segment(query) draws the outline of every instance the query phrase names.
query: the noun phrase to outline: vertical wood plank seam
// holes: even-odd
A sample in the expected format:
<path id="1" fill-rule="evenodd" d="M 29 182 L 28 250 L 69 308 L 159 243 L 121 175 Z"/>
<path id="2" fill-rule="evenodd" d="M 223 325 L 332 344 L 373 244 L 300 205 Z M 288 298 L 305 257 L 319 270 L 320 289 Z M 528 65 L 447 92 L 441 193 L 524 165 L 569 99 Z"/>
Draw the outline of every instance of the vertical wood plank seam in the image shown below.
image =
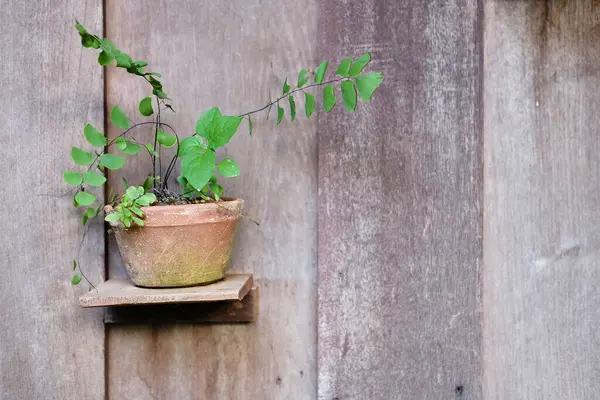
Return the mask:
<path id="1" fill-rule="evenodd" d="M 109 374 L 108 367 L 109 369 L 109 329 L 105 323 L 104 326 L 104 378 L 105 400 L 109 400 L 109 384 L 108 380 Z M 107 90 L 108 90 L 106 69 L 102 67 L 103 93 L 104 133 L 106 136 L 108 132 L 108 104 L 107 106 L 108 95 Z M 109 264 L 109 242 L 108 231 L 104 228 L 104 265 L 103 278 L 106 282 L 108 278 Z M 102 0 L 102 37 L 106 37 L 107 27 L 106 14 L 106 0 Z M 107 183 L 104 187 L 104 203 L 106 204 L 109 194 L 109 186 Z M 104 174 L 108 181 L 108 172 L 106 169 Z"/>

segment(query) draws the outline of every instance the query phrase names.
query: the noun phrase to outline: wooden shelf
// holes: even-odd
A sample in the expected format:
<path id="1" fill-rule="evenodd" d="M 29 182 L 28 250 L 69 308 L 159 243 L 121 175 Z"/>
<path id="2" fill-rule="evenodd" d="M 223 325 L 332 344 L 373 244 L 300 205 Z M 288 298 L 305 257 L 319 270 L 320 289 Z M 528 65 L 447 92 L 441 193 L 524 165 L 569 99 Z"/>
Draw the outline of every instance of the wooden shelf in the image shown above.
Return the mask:
<path id="1" fill-rule="evenodd" d="M 135 286 L 131 281 L 122 279 L 107 280 L 88 293 L 79 298 L 80 306 L 85 308 L 94 307 L 106 307 L 105 316 L 105 323 L 222 323 L 251 322 L 256 320 L 258 313 L 258 287 L 253 286 L 253 278 L 251 274 L 228 274 L 224 280 L 210 285 L 180 288 L 143 288 Z"/>
<path id="2" fill-rule="evenodd" d="M 189 303 L 210 302 L 242 300 L 253 286 L 253 279 L 251 274 L 228 274 L 224 280 L 210 285 L 179 288 L 143 288 L 135 286 L 131 281 L 119 279 L 109 280 L 97 286 L 97 288 L 80 297 L 79 301 L 81 307 L 95 307 L 141 305 L 158 304 Z"/>

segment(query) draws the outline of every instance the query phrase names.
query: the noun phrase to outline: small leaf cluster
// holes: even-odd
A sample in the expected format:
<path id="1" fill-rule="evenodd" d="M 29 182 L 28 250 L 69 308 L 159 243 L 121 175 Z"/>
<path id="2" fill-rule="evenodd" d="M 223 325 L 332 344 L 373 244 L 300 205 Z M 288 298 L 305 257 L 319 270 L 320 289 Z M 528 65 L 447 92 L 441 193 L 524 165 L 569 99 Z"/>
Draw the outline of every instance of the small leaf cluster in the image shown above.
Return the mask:
<path id="1" fill-rule="evenodd" d="M 129 228 L 135 225 L 140 227 L 144 226 L 144 214 L 140 207 L 146 207 L 156 202 L 156 196 L 152 193 L 147 193 L 146 189 L 142 186 L 132 186 L 127 188 L 120 200 L 120 204 L 116 205 L 112 212 L 105 217 L 105 220 L 109 222 L 115 222 L 120 221 L 125 228 Z"/>
<path id="2" fill-rule="evenodd" d="M 182 140 L 178 151 L 181 158 L 181 176 L 179 181 L 184 187 L 184 195 L 193 193 L 201 197 L 209 197 L 211 193 L 217 201 L 223 193 L 223 188 L 218 184 L 215 172 L 225 178 L 237 177 L 241 173 L 238 165 L 232 158 L 225 158 L 217 164 L 215 151 L 227 144 L 238 129 L 243 118 L 236 116 L 224 116 L 217 107 L 213 107 L 202 114 L 196 124 L 195 129 L 195 135 Z"/>
<path id="3" fill-rule="evenodd" d="M 134 62 L 130 55 L 115 47 L 110 39 L 100 37 L 89 33 L 80 23 L 76 21 L 76 28 L 80 34 L 83 47 L 97 49 L 101 50 L 98 56 L 98 63 L 103 66 L 107 66 L 115 62 L 116 66 L 124 69 L 131 74 L 143 77 L 152 87 L 152 93 L 160 99 L 168 99 L 167 94 L 163 91 L 163 86 L 159 79 L 162 75 L 157 72 L 145 72 L 148 62 L 141 60 Z M 169 104 L 167 107 L 171 107 Z"/>
<path id="4" fill-rule="evenodd" d="M 323 61 L 315 70 L 312 83 L 310 84 L 310 73 L 307 69 L 303 69 L 299 72 L 296 87 L 292 89 L 286 77 L 282 90 L 282 96 L 275 101 L 277 105 L 277 124 L 281 123 L 285 115 L 285 110 L 280 104 L 283 99 L 287 97 L 289 106 L 289 115 L 292 122 L 296 117 L 296 104 L 294 96 L 296 92 L 303 91 L 305 103 L 305 114 L 308 119 L 315 112 L 316 102 L 315 96 L 305 90 L 317 86 L 322 87 L 323 109 L 326 113 L 331 111 L 337 103 L 336 92 L 336 84 L 340 83 L 342 99 L 347 111 L 354 112 L 357 104 L 357 97 L 366 102 L 370 101 L 373 94 L 383 81 L 383 73 L 377 72 L 363 74 L 363 70 L 371 60 L 371 54 L 367 52 L 358 58 L 344 58 L 337 67 L 335 78 L 325 81 L 325 77 L 330 61 Z"/>

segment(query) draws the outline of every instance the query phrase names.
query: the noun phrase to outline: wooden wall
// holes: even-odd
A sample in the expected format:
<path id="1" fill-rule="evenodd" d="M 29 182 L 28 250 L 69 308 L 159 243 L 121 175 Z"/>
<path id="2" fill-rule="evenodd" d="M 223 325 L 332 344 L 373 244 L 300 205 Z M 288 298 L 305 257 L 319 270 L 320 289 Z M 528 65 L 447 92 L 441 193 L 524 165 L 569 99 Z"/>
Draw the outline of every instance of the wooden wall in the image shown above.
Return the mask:
<path id="1" fill-rule="evenodd" d="M 600 3 L 591 1 L 541 1 L 537 2 L 489 1 L 485 2 L 484 129 L 485 200 L 484 205 L 484 334 L 485 394 L 488 399 L 596 399 L 600 390 L 600 349 L 598 338 L 600 327 L 600 261 L 598 254 L 600 243 L 600 149 L 598 129 L 600 119 Z"/>
<path id="2" fill-rule="evenodd" d="M 6 2 L 0 14 L 0 77 L 5 94 L 0 99 L 3 233 L 0 248 L 4 279 L 0 280 L 0 398 L 175 399 L 594 399 L 600 391 L 598 253 L 600 240 L 598 115 L 600 74 L 600 7 L 596 1 L 456 0 L 447 1 L 337 0 L 237 0 L 226 2 L 184 0 L 139 2 L 88 0 L 84 2 Z M 111 67 L 104 76 L 91 51 L 82 49 L 72 24 L 75 16 L 96 32 L 102 30 L 135 58 L 147 58 L 159 72 L 178 112 L 167 119 L 186 137 L 202 111 L 216 104 L 229 114 L 260 106 L 279 91 L 282 76 L 295 77 L 299 69 L 372 49 L 375 59 L 371 68 L 385 72 L 386 80 L 370 105 L 361 104 L 353 116 L 340 110 L 276 127 L 274 121 L 256 120 L 254 138 L 242 132 L 224 151 L 240 163 L 243 175 L 227 183 L 230 192 L 245 199 L 247 212 L 261 224 L 241 223 L 232 269 L 253 270 L 261 286 L 260 317 L 256 324 L 228 326 L 103 326 L 101 312 L 77 309 L 76 298 L 88 288 L 69 285 L 71 262 L 83 227 L 68 198 L 56 198 L 66 190 L 59 172 L 68 167 L 70 147 L 83 145 L 82 127 L 88 121 L 102 127 L 106 110 L 117 104 L 134 116 L 138 100 L 147 94 L 145 86 Z M 95 283 L 104 277 L 124 275 L 120 256 L 111 238 L 106 256 L 101 222 L 93 225 L 82 253 L 82 265 Z M 149 162 L 142 159 L 126 170 L 131 183 L 142 178 Z M 119 190 L 121 183 L 109 175 L 110 185 Z"/>
<path id="3" fill-rule="evenodd" d="M 77 297 L 89 290 L 84 284 L 74 290 L 70 283 L 72 264 L 83 230 L 80 217 L 73 210 L 71 197 L 57 198 L 69 188 L 63 182 L 62 171 L 73 167 L 69 156 L 72 146 L 84 146 L 83 127 L 87 121 L 102 127 L 104 106 L 102 70 L 95 65 L 95 56 L 90 52 L 82 53 L 80 40 L 74 32 L 73 19 L 75 15 L 93 29 L 102 29 L 102 8 L 101 1 L 89 0 L 85 2 L 1 2 L 0 23 L 0 80 L 3 94 L 0 98 L 0 167 L 2 175 L 0 217 L 2 224 L 0 251 L 2 274 L 0 281 L 0 399 L 104 399 L 104 332 L 101 312 L 81 310 L 77 306 Z M 104 265 L 104 246 L 103 223 L 92 225 L 80 258 L 82 266 L 93 282 L 100 282 Z"/>
<path id="4" fill-rule="evenodd" d="M 390 2 L 372 0 L 360 2 L 348 1 L 322 2 L 320 9 L 320 55 L 337 57 L 373 49 L 375 61 L 372 67 L 385 72 L 386 82 L 372 103 L 350 118 L 342 111 L 319 118 L 319 218 L 318 243 L 319 265 L 319 396 L 324 399 L 391 399 L 395 393 L 402 399 L 430 398 L 449 399 L 459 392 L 464 399 L 481 399 L 480 377 L 482 216 L 482 147 L 479 103 L 481 50 L 480 11 L 476 0 L 425 2 Z"/>

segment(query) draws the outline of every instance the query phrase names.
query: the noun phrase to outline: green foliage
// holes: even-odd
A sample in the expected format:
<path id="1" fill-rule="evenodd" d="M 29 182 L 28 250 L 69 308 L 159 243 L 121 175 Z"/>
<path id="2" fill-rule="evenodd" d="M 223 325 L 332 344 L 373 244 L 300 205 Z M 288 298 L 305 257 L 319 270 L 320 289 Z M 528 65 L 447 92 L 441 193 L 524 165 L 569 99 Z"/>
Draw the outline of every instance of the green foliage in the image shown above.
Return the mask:
<path id="1" fill-rule="evenodd" d="M 106 178 L 104 176 L 92 171 L 87 171 L 83 176 L 83 181 L 87 184 L 91 186 L 97 187 L 101 186 L 106 182 Z"/>
<path id="2" fill-rule="evenodd" d="M 138 107 L 140 112 L 143 116 L 149 116 L 153 114 L 152 101 L 151 97 L 144 97 L 146 98 L 142 99 Z"/>
<path id="3" fill-rule="evenodd" d="M 317 85 L 322 83 L 327 70 L 328 64 L 328 60 L 324 61 L 316 68 L 314 81 Z"/>
<path id="4" fill-rule="evenodd" d="M 202 114 L 196 124 L 195 130 L 196 134 L 206 139 L 208 143 L 208 147 L 214 150 L 227 144 L 231 138 L 236 132 L 242 120 L 242 117 L 230 116 L 223 116 L 217 107 L 213 107 Z"/>
<path id="5" fill-rule="evenodd" d="M 145 146 L 149 153 L 153 156 L 157 158 L 159 157 L 159 155 L 155 150 L 152 144 L 146 144 Z"/>
<path id="6" fill-rule="evenodd" d="M 283 108 L 279 106 L 277 106 L 278 110 L 277 125 L 279 125 L 282 121 L 285 112 Z"/>
<path id="7" fill-rule="evenodd" d="M 344 104 L 348 112 L 354 112 L 356 107 L 357 97 L 354 82 L 349 80 L 342 82 L 341 87 Z"/>
<path id="8" fill-rule="evenodd" d="M 80 274 L 74 274 L 71 281 L 72 285 L 78 285 L 81 281 L 82 278 Z"/>
<path id="9" fill-rule="evenodd" d="M 123 167 L 125 163 L 125 158 L 108 153 L 101 155 L 99 159 L 101 164 L 105 167 L 111 170 L 115 170 L 119 169 Z"/>
<path id="10" fill-rule="evenodd" d="M 129 155 L 134 155 L 138 153 L 141 148 L 139 144 L 126 140 L 122 138 L 117 138 L 115 141 L 117 148 L 123 153 Z"/>
<path id="11" fill-rule="evenodd" d="M 283 94 L 288 94 L 290 91 L 290 86 L 287 81 L 287 78 L 285 78 L 285 79 L 282 91 L 283 91 Z"/>
<path id="12" fill-rule="evenodd" d="M 368 75 L 356 77 L 356 86 L 360 97 L 364 102 L 369 102 L 374 92 L 380 85 L 383 81 L 383 73 L 379 72 L 375 72 Z"/>
<path id="13" fill-rule="evenodd" d="M 79 186 L 83 181 L 83 178 L 81 174 L 76 172 L 69 171 L 65 171 L 63 174 L 64 179 L 67 184 L 75 186 Z"/>
<path id="14" fill-rule="evenodd" d="M 80 191 L 76 194 L 74 199 L 78 206 L 89 206 L 95 202 L 96 198 L 93 194 L 87 192 L 81 191 Z"/>
<path id="15" fill-rule="evenodd" d="M 225 158 L 219 163 L 218 167 L 218 171 L 220 175 L 227 178 L 236 177 L 240 175 L 240 170 L 238 165 L 233 159 L 229 158 Z"/>
<path id="16" fill-rule="evenodd" d="M 252 118 L 250 116 L 246 117 L 248 118 L 249 131 L 249 135 L 252 136 L 253 126 L 252 122 Z"/>
<path id="17" fill-rule="evenodd" d="M 92 145 L 98 147 L 103 147 L 107 144 L 107 140 L 105 136 L 99 131 L 90 124 L 86 124 L 84 128 L 84 135 L 87 141 Z"/>
<path id="18" fill-rule="evenodd" d="M 177 143 L 177 139 L 176 136 L 169 134 L 166 133 L 162 130 L 158 130 L 157 135 L 157 140 L 160 145 L 166 148 L 169 148 L 173 146 Z"/>
<path id="19" fill-rule="evenodd" d="M 290 111 L 290 115 L 291 121 L 294 121 L 296 116 L 296 107 L 294 98 L 291 94 L 288 98 L 289 102 Z"/>
<path id="20" fill-rule="evenodd" d="M 302 69 L 299 73 L 298 77 L 298 81 L 297 86 L 299 88 L 303 87 L 309 80 L 309 73 L 307 69 Z"/>
<path id="21" fill-rule="evenodd" d="M 310 119 L 310 117 L 314 111 L 315 107 L 315 98 L 312 94 L 308 93 L 305 93 L 305 109 L 306 117 Z"/>
<path id="22" fill-rule="evenodd" d="M 326 85 L 323 91 L 323 100 L 324 112 L 328 112 L 332 110 L 336 103 L 336 98 L 334 92 L 334 87 L 331 85 Z"/>
<path id="23" fill-rule="evenodd" d="M 340 63 L 336 71 L 336 74 L 341 76 L 343 77 L 347 77 L 349 76 L 349 72 L 352 62 L 352 58 L 344 58 Z"/>
<path id="24" fill-rule="evenodd" d="M 371 61 L 371 57 L 370 53 L 367 52 L 360 57 L 354 62 L 352 64 L 348 72 L 348 75 L 353 77 L 356 76 L 361 73 L 365 66 Z"/>
<path id="25" fill-rule="evenodd" d="M 130 122 L 128 118 L 120 107 L 115 105 L 112 109 L 110 115 L 111 122 L 118 128 L 124 130 L 129 128 L 130 126 Z"/>
<path id="26" fill-rule="evenodd" d="M 129 228 L 133 226 L 144 226 L 143 218 L 144 216 L 143 212 L 140 207 L 146 207 L 156 202 L 156 196 L 151 193 L 147 193 L 143 186 L 131 186 L 126 189 L 125 193 L 121 198 L 121 202 L 115 206 L 112 213 L 108 214 L 105 218 L 106 221 L 111 222 L 115 222 L 120 221 L 125 228 Z"/>
<path id="27" fill-rule="evenodd" d="M 79 165 L 83 166 L 87 166 L 91 165 L 94 161 L 94 159 L 92 155 L 88 152 L 82 150 L 76 147 L 72 147 L 71 153 L 71 157 L 74 162 Z"/>
<path id="28" fill-rule="evenodd" d="M 216 157 L 214 151 L 210 149 L 206 149 L 203 153 L 193 152 L 188 152 L 183 156 L 181 164 L 181 174 L 196 191 L 201 190 L 207 184 L 211 177 L 215 168 Z"/>

